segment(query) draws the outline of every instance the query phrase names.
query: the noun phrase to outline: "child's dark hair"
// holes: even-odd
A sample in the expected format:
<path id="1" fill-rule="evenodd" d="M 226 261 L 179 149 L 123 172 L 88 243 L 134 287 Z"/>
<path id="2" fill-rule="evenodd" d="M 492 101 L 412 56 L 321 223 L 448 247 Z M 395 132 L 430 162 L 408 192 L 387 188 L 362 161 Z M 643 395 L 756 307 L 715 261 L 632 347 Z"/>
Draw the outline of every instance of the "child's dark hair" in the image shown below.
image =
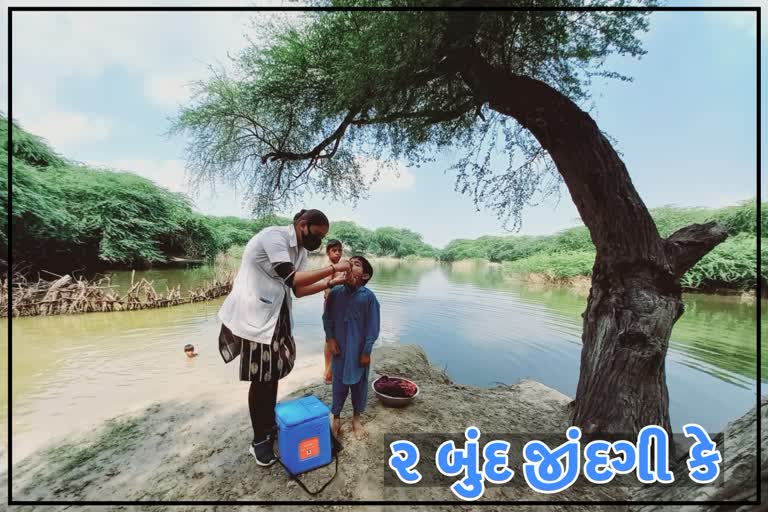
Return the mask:
<path id="1" fill-rule="evenodd" d="M 194 346 L 191 344 L 186 344 L 184 348 L 184 352 L 193 351 L 194 351 Z"/>
<path id="2" fill-rule="evenodd" d="M 352 260 L 359 260 L 362 265 L 364 274 L 368 274 L 368 278 L 363 280 L 363 284 L 367 284 L 373 276 L 374 272 L 373 268 L 369 261 L 365 257 L 357 255 L 349 259 Z"/>
<path id="3" fill-rule="evenodd" d="M 315 209 L 307 210 L 303 209 L 295 215 L 293 219 L 293 223 L 297 223 L 304 219 L 307 223 L 311 225 L 326 226 L 330 226 L 329 220 L 325 214 L 319 210 Z"/>
<path id="4" fill-rule="evenodd" d="M 340 240 L 336 239 L 332 239 L 327 242 L 326 247 L 326 253 L 328 253 L 332 248 L 337 247 L 342 248 L 342 243 Z"/>

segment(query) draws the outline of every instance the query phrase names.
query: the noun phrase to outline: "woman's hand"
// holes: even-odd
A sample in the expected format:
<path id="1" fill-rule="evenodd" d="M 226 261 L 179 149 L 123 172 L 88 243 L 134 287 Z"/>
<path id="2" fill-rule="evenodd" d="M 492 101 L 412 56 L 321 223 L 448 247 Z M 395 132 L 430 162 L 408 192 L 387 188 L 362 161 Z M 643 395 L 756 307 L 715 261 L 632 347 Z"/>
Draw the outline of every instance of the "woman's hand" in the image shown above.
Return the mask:
<path id="1" fill-rule="evenodd" d="M 351 261 L 347 260 L 342 260 L 337 263 L 332 265 L 333 270 L 335 273 L 338 272 L 350 272 L 352 267 Z"/>
<path id="2" fill-rule="evenodd" d="M 329 280 L 328 281 L 328 287 L 332 287 L 337 285 L 346 283 L 347 281 L 346 275 L 341 275 Z"/>
<path id="3" fill-rule="evenodd" d="M 361 354 L 359 359 L 359 363 L 361 367 L 366 367 L 370 365 L 370 355 L 366 354 Z"/>

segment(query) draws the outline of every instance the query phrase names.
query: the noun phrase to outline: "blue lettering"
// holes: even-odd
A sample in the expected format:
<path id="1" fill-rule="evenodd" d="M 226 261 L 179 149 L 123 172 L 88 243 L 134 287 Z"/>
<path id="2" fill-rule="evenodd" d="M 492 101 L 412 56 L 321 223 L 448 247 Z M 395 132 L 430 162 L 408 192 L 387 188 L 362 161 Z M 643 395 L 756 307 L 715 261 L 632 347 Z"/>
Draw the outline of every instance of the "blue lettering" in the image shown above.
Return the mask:
<path id="1" fill-rule="evenodd" d="M 439 446 L 436 455 L 436 461 L 437 469 L 445 476 L 455 476 L 463 472 L 465 477 L 451 485 L 451 489 L 455 495 L 461 499 L 471 501 L 479 499 L 483 494 L 485 490 L 483 474 L 478 470 L 479 462 L 478 440 L 480 436 L 479 428 L 471 426 L 465 430 L 466 441 L 463 449 L 456 448 L 453 441 L 446 441 Z"/>
<path id="2" fill-rule="evenodd" d="M 510 443 L 503 441 L 492 441 L 485 445 L 483 452 L 485 460 L 482 471 L 488 481 L 495 484 L 503 484 L 508 482 L 514 477 L 514 471 L 508 467 L 508 454 L 510 447 Z"/>
<path id="3" fill-rule="evenodd" d="M 697 483 L 709 483 L 717 479 L 720 473 L 720 464 L 722 461 L 722 455 L 704 428 L 697 424 L 686 424 L 683 428 L 686 437 L 693 437 L 696 441 L 691 447 L 689 453 L 689 459 L 687 463 L 690 479 Z"/>
<path id="4" fill-rule="evenodd" d="M 623 455 L 623 459 L 618 457 L 611 459 L 611 465 L 615 473 L 620 474 L 626 474 L 630 473 L 636 469 L 637 459 L 636 447 L 634 443 L 624 440 L 620 440 L 613 443 L 612 448 L 615 454 Z"/>
<path id="5" fill-rule="evenodd" d="M 400 440 L 390 444 L 392 455 L 389 459 L 389 466 L 396 474 L 401 481 L 408 484 L 413 484 L 417 483 L 421 480 L 422 476 L 419 471 L 414 469 L 419 462 L 420 456 L 418 447 L 412 442 L 405 440 Z"/>
<path id="6" fill-rule="evenodd" d="M 668 469 L 669 458 L 668 449 L 668 433 L 662 428 L 655 425 L 649 425 L 642 428 L 638 435 L 637 450 L 638 455 L 637 472 L 637 478 L 642 483 L 670 483 L 674 482 L 674 475 Z M 655 450 L 655 464 L 652 470 L 651 456 L 652 446 Z"/>
<path id="7" fill-rule="evenodd" d="M 612 445 L 608 441 L 596 440 L 591 442 L 586 446 L 584 454 L 585 458 L 584 465 L 584 476 L 591 482 L 597 484 L 603 484 L 611 481 L 614 477 L 615 473 L 609 461 L 608 452 Z"/>
<path id="8" fill-rule="evenodd" d="M 523 453 L 527 462 L 523 465 L 525 478 L 529 486 L 537 492 L 549 494 L 563 491 L 572 485 L 578 477 L 580 457 L 579 455 L 581 432 L 578 427 L 573 426 L 566 431 L 567 441 L 552 451 L 548 446 L 540 441 L 534 440 L 527 443 L 524 448 Z M 559 459 L 564 459 L 562 463 Z"/>

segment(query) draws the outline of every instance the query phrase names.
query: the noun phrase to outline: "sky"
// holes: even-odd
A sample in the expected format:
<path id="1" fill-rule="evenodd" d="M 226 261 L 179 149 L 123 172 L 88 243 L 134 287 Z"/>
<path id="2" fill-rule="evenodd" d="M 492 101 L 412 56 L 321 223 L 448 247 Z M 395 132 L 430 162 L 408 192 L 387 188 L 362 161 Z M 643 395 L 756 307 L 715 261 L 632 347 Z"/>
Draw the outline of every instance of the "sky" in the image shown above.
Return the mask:
<path id="1" fill-rule="evenodd" d="M 171 117 L 190 96 L 189 82 L 209 77 L 209 65 L 228 66 L 228 56 L 247 46 L 246 34 L 257 38 L 248 20 L 265 13 L 241 12 L 17 12 L 13 13 L 12 68 L 12 117 L 27 130 L 46 139 L 60 154 L 81 162 L 135 172 L 171 190 L 189 194 L 198 211 L 206 214 L 248 216 L 250 210 L 243 200 L 243 191 L 223 183 L 192 190 L 185 168 L 185 139 L 165 136 Z M 649 208 L 667 205 L 720 207 L 756 197 L 757 147 L 756 16 L 749 12 L 656 12 L 650 16 L 651 30 L 642 37 L 647 54 L 641 59 L 611 57 L 608 67 L 633 77 L 633 83 L 595 81 L 592 115 L 603 130 L 613 137 L 641 198 Z M 330 202 L 320 197 L 306 197 L 304 207 L 321 209 L 333 220 L 352 220 L 370 229 L 383 226 L 405 227 L 422 234 L 427 242 L 441 248 L 452 239 L 509 234 L 492 211 L 477 210 L 471 197 L 454 191 L 454 175 L 446 171 L 455 161 L 454 154 L 445 154 L 417 169 L 400 161 L 371 188 L 370 198 L 353 205 Z M 564 184 L 560 196 L 524 209 L 520 234 L 550 234 L 581 222 Z M 296 5 L 294 1 L 157 2 L 122 0 L 111 5 Z M 667 5 L 758 5 L 756 1 L 679 1 Z M 0 84 L 0 111 L 8 112 L 8 84 Z M 110 5 L 108 1 L 57 2 L 57 5 Z M 43 5 L 47 2 L 12 0 L 3 3 L 13 6 Z M 7 38 L 3 37 L 0 67 L 7 69 Z M 760 43 L 765 64 L 765 22 Z M 7 26 L 7 13 L 3 8 L 2 26 Z"/>

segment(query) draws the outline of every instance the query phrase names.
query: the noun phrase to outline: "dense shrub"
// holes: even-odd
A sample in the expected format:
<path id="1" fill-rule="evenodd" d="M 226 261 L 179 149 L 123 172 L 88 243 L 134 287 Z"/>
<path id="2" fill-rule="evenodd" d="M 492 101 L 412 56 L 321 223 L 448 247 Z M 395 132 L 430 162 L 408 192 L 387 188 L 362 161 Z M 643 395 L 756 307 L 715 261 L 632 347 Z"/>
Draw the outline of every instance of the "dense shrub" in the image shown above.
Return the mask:
<path id="1" fill-rule="evenodd" d="M 195 212 L 187 196 L 171 192 L 136 174 L 93 168 L 67 161 L 49 148 L 45 142 L 14 125 L 12 154 L 13 158 L 11 227 L 13 235 L 13 261 L 17 269 L 30 273 L 42 270 L 60 273 L 81 269 L 92 270 L 117 266 L 141 267 L 164 262 L 173 256 L 209 259 L 232 245 L 243 244 L 264 226 L 271 223 L 288 223 L 287 219 L 273 217 L 256 220 L 210 217 Z M 1 119 L 4 132 L 1 160 L 5 171 L 7 165 L 7 119 Z M 8 202 L 8 172 L 3 172 L 0 201 L 7 209 Z M 7 261 L 8 244 L 6 220 L 3 216 L 1 245 L 3 252 L 3 260 Z"/>

